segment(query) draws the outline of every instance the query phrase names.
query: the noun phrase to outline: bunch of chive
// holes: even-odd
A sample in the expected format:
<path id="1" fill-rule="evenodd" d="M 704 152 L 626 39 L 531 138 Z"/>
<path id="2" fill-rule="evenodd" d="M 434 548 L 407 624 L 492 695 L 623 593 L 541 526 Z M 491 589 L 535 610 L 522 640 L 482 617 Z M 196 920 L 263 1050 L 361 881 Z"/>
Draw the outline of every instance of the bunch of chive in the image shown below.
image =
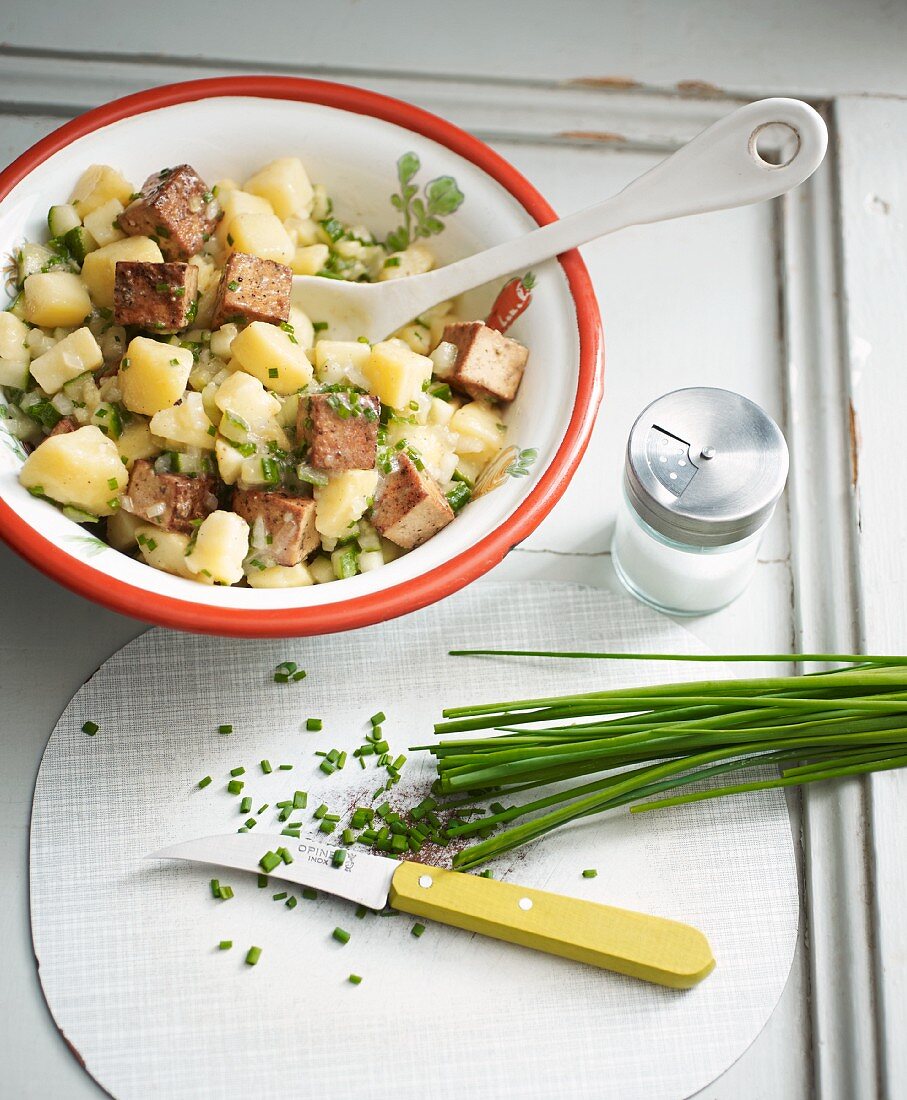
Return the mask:
<path id="1" fill-rule="evenodd" d="M 495 655 L 595 659 L 806 662 L 847 664 L 834 671 L 781 677 L 691 682 L 531 699 L 447 709 L 435 732 L 445 735 L 496 729 L 498 736 L 465 738 L 419 747 L 435 756 L 440 794 L 499 795 L 529 794 L 529 798 L 506 807 L 499 803 L 483 819 L 446 827 L 449 836 L 468 837 L 502 825 L 503 830 L 455 854 L 454 866 L 466 869 L 535 839 L 568 822 L 628 804 L 634 813 L 753 790 L 781 787 L 907 766 L 907 657 L 820 654 L 716 656 L 464 650 L 453 655 Z M 781 766 L 781 774 L 679 793 L 649 801 L 653 796 L 767 765 Z M 563 785 L 582 776 L 586 781 L 577 785 Z"/>

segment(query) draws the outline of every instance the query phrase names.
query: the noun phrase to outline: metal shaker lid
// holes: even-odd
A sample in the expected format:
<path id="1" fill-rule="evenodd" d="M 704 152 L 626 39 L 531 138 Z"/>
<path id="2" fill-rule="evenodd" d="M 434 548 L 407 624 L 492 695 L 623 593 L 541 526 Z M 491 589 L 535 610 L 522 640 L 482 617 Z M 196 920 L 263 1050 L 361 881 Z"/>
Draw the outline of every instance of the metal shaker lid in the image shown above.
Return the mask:
<path id="1" fill-rule="evenodd" d="M 642 412 L 632 428 L 627 445 L 624 483 L 631 506 L 648 525 L 667 538 L 693 546 L 720 546 L 734 543 L 756 532 L 768 521 L 784 488 L 790 462 L 785 440 L 775 421 L 755 403 L 738 394 L 723 389 L 698 387 L 674 391 L 654 401 Z"/>

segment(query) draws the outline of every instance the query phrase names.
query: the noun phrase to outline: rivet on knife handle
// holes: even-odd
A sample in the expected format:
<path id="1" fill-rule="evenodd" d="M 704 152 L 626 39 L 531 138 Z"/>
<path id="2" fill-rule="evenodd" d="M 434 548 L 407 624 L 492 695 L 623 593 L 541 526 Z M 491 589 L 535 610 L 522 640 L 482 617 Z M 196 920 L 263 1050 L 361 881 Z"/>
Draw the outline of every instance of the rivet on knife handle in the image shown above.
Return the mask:
<path id="1" fill-rule="evenodd" d="M 675 921 L 470 875 L 403 861 L 393 875 L 388 904 L 395 909 L 548 953 L 554 954 L 672 988 L 685 989 L 697 984 L 714 969 L 715 963 L 706 937 L 694 927 Z"/>

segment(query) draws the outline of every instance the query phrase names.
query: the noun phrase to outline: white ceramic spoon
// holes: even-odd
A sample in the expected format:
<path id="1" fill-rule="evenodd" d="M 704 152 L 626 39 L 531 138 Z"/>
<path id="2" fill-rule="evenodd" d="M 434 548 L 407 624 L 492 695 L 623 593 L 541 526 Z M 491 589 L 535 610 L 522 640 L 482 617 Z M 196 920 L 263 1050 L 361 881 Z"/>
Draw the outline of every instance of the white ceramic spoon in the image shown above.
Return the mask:
<path id="1" fill-rule="evenodd" d="M 425 274 L 376 283 L 353 283 L 313 276 L 294 276 L 294 297 L 313 319 L 328 321 L 331 338 L 381 340 L 433 305 L 505 275 L 525 271 L 543 261 L 622 228 L 755 203 L 777 197 L 804 182 L 822 162 L 827 146 L 827 131 L 821 116 L 805 102 L 787 98 L 771 98 L 745 105 L 704 130 L 683 147 L 607 200 L 472 256 Z M 786 127 L 783 164 L 771 163 L 761 156 L 756 146 L 767 127 Z"/>

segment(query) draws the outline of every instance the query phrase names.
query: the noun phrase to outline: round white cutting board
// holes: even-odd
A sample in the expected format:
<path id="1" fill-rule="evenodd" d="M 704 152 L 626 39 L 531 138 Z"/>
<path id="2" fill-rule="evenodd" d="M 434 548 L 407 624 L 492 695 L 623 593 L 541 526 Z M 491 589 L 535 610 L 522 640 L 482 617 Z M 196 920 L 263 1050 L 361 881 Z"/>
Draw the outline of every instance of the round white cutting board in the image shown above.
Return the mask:
<path id="1" fill-rule="evenodd" d="M 702 676 L 701 665 L 449 658 L 451 646 L 496 646 L 672 652 L 702 651 L 683 628 L 627 599 L 573 585 L 483 583 L 415 615 L 349 635 L 268 642 L 199 637 L 151 630 L 114 655 L 73 698 L 50 738 L 37 779 L 31 829 L 31 910 L 34 945 L 44 992 L 57 1024 L 92 1076 L 118 1100 L 221 1097 L 457 1100 L 687 1097 L 721 1074 L 754 1040 L 778 1001 L 791 965 L 797 935 L 798 893 L 791 831 L 783 796 L 776 790 L 636 816 L 623 811 L 576 825 L 499 859 L 494 873 L 520 883 L 687 921 L 706 932 L 718 963 L 713 975 L 692 991 L 675 992 L 431 923 L 417 940 L 406 915 L 355 917 L 353 905 L 324 896 L 289 909 L 251 876 L 143 859 L 145 854 L 182 839 L 235 830 L 242 822 L 237 799 L 225 791 L 231 767 L 241 766 L 254 811 L 268 801 L 256 829 L 277 834 L 274 804 L 301 788 L 310 795 L 304 821 L 322 800 L 339 813 L 371 796 L 381 777 L 350 759 L 343 771 L 326 778 L 314 750 L 355 749 L 374 711 L 386 711 L 385 733 L 395 754 L 429 740 L 442 706 Z M 432 768 L 425 754 L 411 753 L 394 796 L 403 803 L 427 790 Z M 275 685 L 273 668 L 288 658 L 307 670 L 306 680 Z M 208 885 L 212 873 L 234 888 L 234 899 L 213 900 Z M 252 943 L 264 949 L 257 967 L 243 965 Z M 330 937 L 338 924 L 352 934 L 345 947 Z M 322 732 L 305 732 L 306 717 L 323 718 Z M 81 731 L 88 719 L 101 727 L 93 738 Z M 196 781 L 210 773 L 214 782 L 200 791 Z"/>

